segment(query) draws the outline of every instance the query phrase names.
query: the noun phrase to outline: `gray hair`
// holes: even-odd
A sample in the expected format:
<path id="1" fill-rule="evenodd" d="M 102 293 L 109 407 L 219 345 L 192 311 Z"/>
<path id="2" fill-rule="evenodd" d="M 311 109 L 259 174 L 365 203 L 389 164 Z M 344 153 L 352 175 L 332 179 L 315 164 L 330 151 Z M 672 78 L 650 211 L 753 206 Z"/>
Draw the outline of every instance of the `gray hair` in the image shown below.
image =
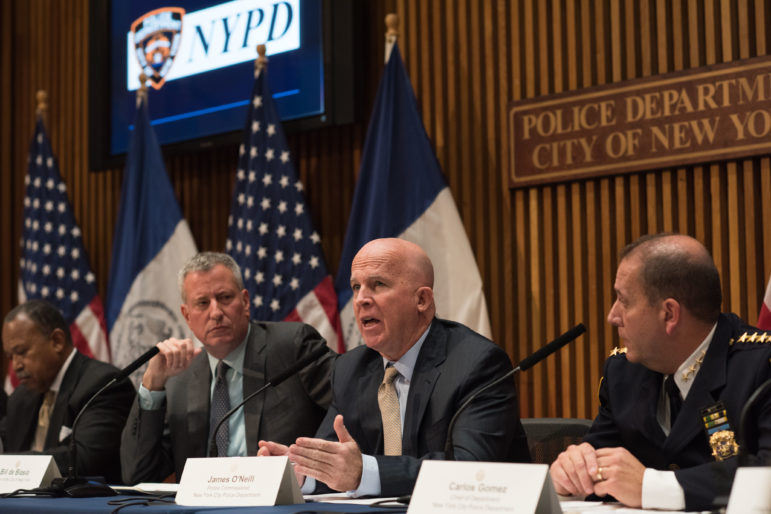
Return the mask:
<path id="1" fill-rule="evenodd" d="M 219 264 L 229 269 L 232 273 L 237 285 L 240 290 L 244 289 L 244 284 L 240 268 L 234 259 L 230 256 L 224 253 L 214 252 L 201 252 L 189 259 L 180 270 L 178 274 L 178 286 L 183 303 L 186 301 L 184 286 L 184 280 L 189 273 L 209 271 Z"/>

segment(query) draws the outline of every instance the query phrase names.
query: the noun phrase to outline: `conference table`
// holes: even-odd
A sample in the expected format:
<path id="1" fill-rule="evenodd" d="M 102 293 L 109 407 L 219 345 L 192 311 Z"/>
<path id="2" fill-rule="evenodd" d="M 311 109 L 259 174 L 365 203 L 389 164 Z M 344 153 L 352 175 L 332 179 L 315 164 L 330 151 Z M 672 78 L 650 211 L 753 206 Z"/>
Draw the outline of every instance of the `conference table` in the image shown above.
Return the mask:
<path id="1" fill-rule="evenodd" d="M 218 514 L 301 514 L 324 513 L 406 513 L 406 505 L 395 507 L 382 507 L 351 503 L 325 503 L 312 501 L 304 504 L 263 507 L 200 507 L 176 505 L 171 498 L 171 503 L 152 502 L 148 496 L 113 496 L 111 497 L 81 498 L 20 497 L 12 498 L 0 498 L 0 512 L 31 514 L 68 513 L 110 513 L 119 508 L 118 512 L 122 514 L 142 513 L 153 514 L 182 514 L 195 513 Z"/>
<path id="2" fill-rule="evenodd" d="M 371 514 L 394 513 L 406 513 L 407 505 L 395 505 L 392 501 L 386 506 L 370 505 L 350 502 L 330 503 L 309 500 L 305 504 L 262 507 L 207 507 L 183 506 L 172 503 L 148 503 L 149 496 L 115 496 L 91 498 L 44 498 L 38 497 L 0 498 L 0 513 L 38 514 L 61 513 L 104 513 L 117 512 L 121 514 L 135 514 L 139 513 L 156 514 L 204 513 L 209 514 L 239 514 L 243 513 L 264 514 L 367 513 Z M 637 509 L 629 509 L 617 504 L 579 501 L 560 502 L 564 514 L 590 514 L 614 511 L 621 512 L 625 514 L 651 512 Z M 657 511 L 656 514 L 667 514 L 668 511 Z"/>

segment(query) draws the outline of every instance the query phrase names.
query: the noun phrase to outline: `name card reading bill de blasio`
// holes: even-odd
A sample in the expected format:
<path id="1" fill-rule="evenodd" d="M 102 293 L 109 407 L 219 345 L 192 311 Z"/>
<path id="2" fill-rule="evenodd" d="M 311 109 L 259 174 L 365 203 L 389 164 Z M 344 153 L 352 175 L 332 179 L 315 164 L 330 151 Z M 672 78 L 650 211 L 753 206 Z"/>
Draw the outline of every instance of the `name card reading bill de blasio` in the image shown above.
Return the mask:
<path id="1" fill-rule="evenodd" d="M 447 513 L 464 514 L 479 513 L 558 514 L 562 512 L 545 464 L 520 464 L 471 462 L 423 461 L 409 506 L 408 514 L 443 514 Z"/>
<path id="2" fill-rule="evenodd" d="M 191 506 L 266 506 L 292 504 L 298 504 L 304 501 L 291 466 L 287 457 L 224 457 L 220 458 L 191 458 L 186 461 L 176 498 L 176 504 Z"/>
<path id="3" fill-rule="evenodd" d="M 0 455 L 0 493 L 9 493 L 21 489 L 31 489 L 39 487 L 48 487 L 53 479 L 61 476 L 58 468 L 52 456 L 48 455 Z"/>

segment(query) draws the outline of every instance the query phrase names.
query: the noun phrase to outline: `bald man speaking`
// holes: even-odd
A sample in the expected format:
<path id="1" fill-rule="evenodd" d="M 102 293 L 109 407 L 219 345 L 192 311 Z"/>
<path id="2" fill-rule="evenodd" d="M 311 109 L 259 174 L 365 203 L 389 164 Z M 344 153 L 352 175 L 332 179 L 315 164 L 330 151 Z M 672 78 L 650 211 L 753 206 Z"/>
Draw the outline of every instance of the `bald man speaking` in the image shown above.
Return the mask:
<path id="1" fill-rule="evenodd" d="M 302 437 L 289 447 L 266 441 L 260 441 L 260 455 L 289 455 L 304 493 L 323 492 L 326 487 L 354 495 L 397 496 L 411 493 L 423 459 L 443 459 L 449 421 L 463 402 L 480 387 L 512 369 L 510 359 L 500 347 L 461 324 L 436 318 L 433 291 L 434 274 L 431 261 L 419 246 L 401 239 L 379 239 L 367 243 L 354 258 L 351 270 L 354 311 L 365 344 L 339 356 L 333 371 L 333 400 L 315 438 Z M 456 460 L 530 462 L 526 438 L 519 419 L 516 391 L 513 381 L 506 381 L 482 394 L 459 416 L 453 432 L 454 452 Z"/>

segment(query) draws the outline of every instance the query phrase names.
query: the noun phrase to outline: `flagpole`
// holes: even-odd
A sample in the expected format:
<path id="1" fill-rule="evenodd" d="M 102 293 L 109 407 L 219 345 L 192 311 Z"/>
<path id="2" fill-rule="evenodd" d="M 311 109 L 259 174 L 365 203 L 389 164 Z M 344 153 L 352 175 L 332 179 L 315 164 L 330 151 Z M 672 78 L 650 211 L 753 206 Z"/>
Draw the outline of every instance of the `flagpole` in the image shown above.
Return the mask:
<path id="1" fill-rule="evenodd" d="M 39 90 L 36 94 L 37 105 L 36 110 L 36 116 L 42 120 L 45 125 L 47 119 L 48 101 L 48 93 L 44 90 Z"/>
<path id="2" fill-rule="evenodd" d="M 385 16 L 385 22 L 387 29 L 385 35 L 385 63 L 388 62 L 392 49 L 396 42 L 398 37 L 398 24 L 399 20 L 398 15 L 394 13 L 391 13 Z"/>

